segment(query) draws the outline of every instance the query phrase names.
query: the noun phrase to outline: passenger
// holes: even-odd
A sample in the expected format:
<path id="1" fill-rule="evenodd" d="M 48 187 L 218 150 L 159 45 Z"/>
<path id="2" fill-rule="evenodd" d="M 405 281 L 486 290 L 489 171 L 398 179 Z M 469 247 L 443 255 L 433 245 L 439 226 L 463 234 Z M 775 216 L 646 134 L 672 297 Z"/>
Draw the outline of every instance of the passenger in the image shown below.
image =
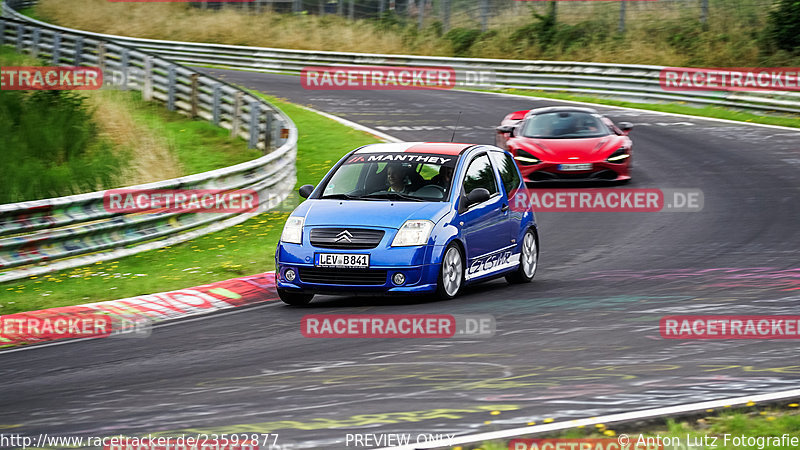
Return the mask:
<path id="1" fill-rule="evenodd" d="M 442 165 L 440 169 L 438 174 L 432 178 L 430 184 L 434 184 L 442 187 L 446 189 L 450 187 L 452 180 L 454 172 L 454 167 Z"/>
<path id="2" fill-rule="evenodd" d="M 391 163 L 387 165 L 387 181 L 389 185 L 387 190 L 390 192 L 396 192 L 405 194 L 409 192 L 409 187 L 407 183 L 409 171 L 409 168 L 399 163 Z"/>

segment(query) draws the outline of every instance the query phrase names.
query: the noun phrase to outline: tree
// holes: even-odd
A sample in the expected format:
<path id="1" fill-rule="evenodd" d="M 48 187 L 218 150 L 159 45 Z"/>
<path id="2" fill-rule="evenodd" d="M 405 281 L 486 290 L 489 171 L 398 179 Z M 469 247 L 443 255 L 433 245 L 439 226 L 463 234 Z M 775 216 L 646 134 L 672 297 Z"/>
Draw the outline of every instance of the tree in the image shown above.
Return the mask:
<path id="1" fill-rule="evenodd" d="M 776 8 L 769 12 L 769 35 L 770 39 L 778 48 L 792 52 L 800 52 L 800 0 L 779 0 Z"/>

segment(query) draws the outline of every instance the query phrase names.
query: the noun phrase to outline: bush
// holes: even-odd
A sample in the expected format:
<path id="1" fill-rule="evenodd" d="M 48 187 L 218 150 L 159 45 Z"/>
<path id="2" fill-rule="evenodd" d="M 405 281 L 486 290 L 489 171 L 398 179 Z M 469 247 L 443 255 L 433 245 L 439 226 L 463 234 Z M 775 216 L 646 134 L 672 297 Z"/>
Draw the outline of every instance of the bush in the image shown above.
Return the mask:
<path id="1" fill-rule="evenodd" d="M 777 7 L 769 12 L 769 21 L 767 31 L 769 37 L 773 44 L 780 49 L 794 53 L 800 53 L 800 0 L 779 0 Z"/>
<path id="2" fill-rule="evenodd" d="M 99 138 L 97 127 L 92 121 L 92 113 L 79 95 L 68 91 L 37 91 L 30 93 L 19 91 L 4 91 L 0 99 L 0 134 L 3 138 L 4 151 L 0 163 L 0 203 L 9 203 L 74 194 L 112 187 L 119 171 L 125 160 L 125 155 L 114 155 L 110 144 Z"/>
<path id="3" fill-rule="evenodd" d="M 445 34 L 444 38 L 450 42 L 453 48 L 454 56 L 467 56 L 470 48 L 478 39 L 481 35 L 481 31 L 476 29 L 462 28 L 454 28 Z"/>

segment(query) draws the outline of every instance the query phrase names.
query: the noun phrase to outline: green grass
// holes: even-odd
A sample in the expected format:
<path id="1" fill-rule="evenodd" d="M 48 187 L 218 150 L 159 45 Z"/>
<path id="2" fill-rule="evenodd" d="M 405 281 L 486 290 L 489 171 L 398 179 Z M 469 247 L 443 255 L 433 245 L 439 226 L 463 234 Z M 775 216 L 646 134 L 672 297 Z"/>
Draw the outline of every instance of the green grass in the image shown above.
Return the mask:
<path id="1" fill-rule="evenodd" d="M 19 10 L 20 13 L 28 17 L 33 18 L 33 19 L 42 21 L 43 19 L 36 14 L 36 8 L 34 7 L 30 7 L 28 8 L 24 8 Z"/>
<path id="2" fill-rule="evenodd" d="M 620 425 L 625 429 L 616 430 L 608 428 L 603 423 L 593 427 L 575 428 L 558 433 L 532 437 L 536 439 L 587 439 L 607 438 L 616 442 L 620 434 L 627 434 L 632 445 L 640 441 L 641 449 L 658 447 L 643 445 L 648 437 L 653 438 L 660 437 L 663 444 L 664 438 L 682 444 L 673 448 L 694 450 L 715 449 L 725 449 L 736 450 L 744 448 L 758 448 L 762 450 L 783 449 L 795 449 L 797 446 L 787 446 L 771 445 L 765 441 L 763 446 L 734 445 L 733 438 L 741 436 L 750 437 L 766 437 L 787 435 L 800 438 L 800 410 L 798 403 L 790 403 L 778 406 L 760 407 L 753 403 L 748 407 L 713 410 L 707 410 L 705 414 L 701 414 L 655 421 L 649 426 Z M 509 441 L 487 441 L 477 446 L 454 447 L 454 450 L 509 450 Z M 716 441 L 703 438 L 706 437 L 717 437 Z M 663 449 L 671 449 L 673 445 L 665 445 Z M 727 445 L 724 440 L 726 434 L 729 435 Z"/>
<path id="3" fill-rule="evenodd" d="M 125 168 L 128 155 L 114 148 L 108 138 L 102 136 L 91 107 L 83 95 L 70 91 L 33 91 L 9 90 L 0 95 L 0 134 L 3 138 L 3 153 L 0 163 L 0 203 L 9 203 L 76 194 L 115 186 L 120 180 L 119 172 Z M 0 66 L 28 65 L 40 65 L 37 60 L 15 53 L 7 48 L 0 48 Z"/>
<path id="4" fill-rule="evenodd" d="M 262 214 L 234 227 L 177 245 L 132 256 L 41 276 L 0 284 L 0 314 L 4 314 L 129 297 L 139 295 L 180 289 L 235 277 L 268 271 L 274 269 L 274 251 L 286 218 L 298 200 L 296 195 L 274 211 Z M 358 146 L 378 141 L 373 136 L 350 128 L 294 105 L 262 95 L 289 115 L 300 130 L 297 168 L 298 185 L 317 183 L 332 165 L 346 152 Z"/>
<path id="5" fill-rule="evenodd" d="M 176 112 L 169 111 L 156 102 L 144 102 L 138 92 L 105 90 L 98 91 L 6 91 L 0 98 L 0 133 L 4 140 L 3 157 L 0 161 L 0 173 L 7 174 L 0 178 L 0 203 L 10 203 L 75 194 L 209 171 L 251 160 L 262 156 L 259 150 L 247 148 L 247 143 L 240 138 L 231 139 L 227 131 L 203 120 L 192 120 Z M 24 66 L 43 65 L 38 60 L 0 45 L 0 66 Z M 167 173 L 145 169 L 145 175 L 127 169 L 150 163 L 151 152 L 166 153 L 174 158 Z M 96 112 L 96 102 L 102 103 L 116 121 Z M 105 133 L 102 127 L 107 124 L 112 125 L 113 132 Z M 146 156 L 138 163 L 136 156 L 143 152 Z"/>
<path id="6" fill-rule="evenodd" d="M 539 97 L 599 104 L 648 110 L 704 117 L 724 119 L 736 121 L 792 127 L 800 127 L 800 115 L 762 115 L 715 106 L 696 107 L 679 103 L 637 103 L 590 96 L 580 96 L 564 93 L 510 89 L 506 89 L 499 92 L 532 97 Z"/>
<path id="7" fill-rule="evenodd" d="M 239 137 L 231 139 L 229 131 L 215 126 L 211 123 L 201 119 L 192 120 L 181 114 L 165 109 L 163 104 L 155 102 L 145 102 L 141 100 L 141 94 L 137 92 L 130 93 L 120 92 L 119 95 L 129 95 L 135 97 L 136 107 L 134 116 L 138 123 L 142 124 L 155 135 L 164 139 L 180 163 L 183 175 L 194 174 L 230 166 L 258 158 L 262 155 L 260 150 L 247 148 L 247 142 Z"/>

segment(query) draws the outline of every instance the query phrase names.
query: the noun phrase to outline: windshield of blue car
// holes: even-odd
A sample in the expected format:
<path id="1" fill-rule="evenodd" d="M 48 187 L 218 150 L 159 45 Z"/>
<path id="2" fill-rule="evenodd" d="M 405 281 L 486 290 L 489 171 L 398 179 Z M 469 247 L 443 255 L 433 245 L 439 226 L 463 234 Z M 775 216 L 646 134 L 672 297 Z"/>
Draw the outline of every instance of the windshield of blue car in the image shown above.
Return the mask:
<path id="1" fill-rule="evenodd" d="M 450 155 L 396 153 L 367 153 L 352 155 L 334 172 L 325 185 L 320 198 L 325 199 L 354 200 L 430 201 L 448 201 L 453 175 L 457 156 Z"/>
<path id="2" fill-rule="evenodd" d="M 521 135 L 525 137 L 548 139 L 560 139 L 591 138 L 605 136 L 611 134 L 611 130 L 604 124 L 600 116 L 594 114 L 582 112 L 554 112 L 534 115 L 526 119 Z"/>

